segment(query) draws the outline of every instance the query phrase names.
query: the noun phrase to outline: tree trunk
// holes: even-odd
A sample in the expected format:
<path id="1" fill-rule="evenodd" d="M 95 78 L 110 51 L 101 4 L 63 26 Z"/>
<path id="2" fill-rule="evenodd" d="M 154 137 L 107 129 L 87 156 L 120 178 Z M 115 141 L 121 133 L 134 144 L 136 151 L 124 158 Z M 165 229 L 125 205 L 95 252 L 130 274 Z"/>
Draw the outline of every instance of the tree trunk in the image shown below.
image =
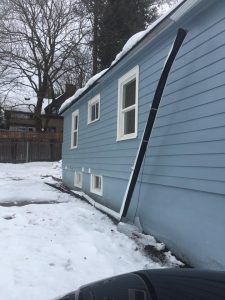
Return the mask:
<path id="1" fill-rule="evenodd" d="M 36 123 L 36 130 L 37 132 L 41 132 L 42 130 L 42 122 L 41 115 L 43 100 L 43 96 L 38 96 L 37 104 L 35 110 L 34 114 L 34 118 Z"/>
<path id="2" fill-rule="evenodd" d="M 94 2 L 93 13 L 94 16 L 93 21 L 93 41 L 92 56 L 93 62 L 92 75 L 95 75 L 98 71 L 98 59 L 97 61 L 98 55 L 98 0 L 97 0 Z"/>

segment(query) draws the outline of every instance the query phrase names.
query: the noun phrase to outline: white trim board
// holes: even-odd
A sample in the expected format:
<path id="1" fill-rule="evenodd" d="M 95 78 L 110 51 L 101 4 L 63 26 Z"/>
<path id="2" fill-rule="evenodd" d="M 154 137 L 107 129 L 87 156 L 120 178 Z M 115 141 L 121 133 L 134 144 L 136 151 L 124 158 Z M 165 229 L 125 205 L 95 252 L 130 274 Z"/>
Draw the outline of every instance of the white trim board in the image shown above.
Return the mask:
<path id="1" fill-rule="evenodd" d="M 74 191 L 74 190 L 72 191 L 75 196 L 77 196 L 76 195 L 85 199 L 91 204 L 98 209 L 102 211 L 111 216 L 117 220 L 120 221 L 121 217 L 120 213 L 116 212 L 113 210 L 100 204 L 93 199 L 82 191 Z"/>

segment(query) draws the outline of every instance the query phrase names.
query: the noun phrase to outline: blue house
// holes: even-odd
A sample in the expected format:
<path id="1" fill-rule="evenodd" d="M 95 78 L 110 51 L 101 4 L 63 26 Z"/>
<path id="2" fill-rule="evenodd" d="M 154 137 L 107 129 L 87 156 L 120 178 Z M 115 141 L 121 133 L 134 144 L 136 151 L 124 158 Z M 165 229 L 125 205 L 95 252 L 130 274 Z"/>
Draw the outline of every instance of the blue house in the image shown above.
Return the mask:
<path id="1" fill-rule="evenodd" d="M 63 168 L 63 182 L 97 207 L 120 221 L 122 214 L 127 188 L 149 112 L 151 104 L 163 67 L 179 28 L 185 28 L 187 35 L 178 53 L 170 71 L 153 129 L 127 214 L 127 221 L 132 222 L 138 217 L 145 233 L 151 233 L 192 266 L 225 269 L 225 1 L 217 0 L 187 0 L 182 2 L 145 32 L 136 35 L 138 41 L 133 37 L 109 69 L 91 79 L 86 87 L 75 94 L 61 109 L 64 119 Z"/>

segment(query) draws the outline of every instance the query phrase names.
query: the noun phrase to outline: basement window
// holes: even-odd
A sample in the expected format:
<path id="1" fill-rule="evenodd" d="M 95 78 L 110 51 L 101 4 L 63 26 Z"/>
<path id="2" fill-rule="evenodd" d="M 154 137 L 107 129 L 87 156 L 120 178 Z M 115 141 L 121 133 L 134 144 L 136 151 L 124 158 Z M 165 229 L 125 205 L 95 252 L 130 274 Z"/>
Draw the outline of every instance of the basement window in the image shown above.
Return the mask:
<path id="1" fill-rule="evenodd" d="M 92 123 L 98 120 L 99 120 L 100 116 L 100 94 L 98 94 L 98 95 L 91 99 L 88 103 L 88 124 Z"/>
<path id="2" fill-rule="evenodd" d="M 139 70 L 139 66 L 137 66 L 131 70 L 119 79 L 118 84 L 118 107 L 117 130 L 117 140 L 122 140 L 135 138 L 137 137 L 138 111 L 138 92 Z"/>
<path id="3" fill-rule="evenodd" d="M 91 184 L 90 191 L 95 194 L 102 196 L 103 194 L 103 177 L 98 175 L 91 174 Z"/>
<path id="4" fill-rule="evenodd" d="M 75 171 L 74 180 L 74 186 L 80 188 L 82 188 L 83 176 L 82 172 L 79 172 Z"/>
<path id="5" fill-rule="evenodd" d="M 72 113 L 72 117 L 71 134 L 71 149 L 76 148 L 77 148 L 78 144 L 78 130 L 79 114 L 79 110 L 77 110 Z"/>

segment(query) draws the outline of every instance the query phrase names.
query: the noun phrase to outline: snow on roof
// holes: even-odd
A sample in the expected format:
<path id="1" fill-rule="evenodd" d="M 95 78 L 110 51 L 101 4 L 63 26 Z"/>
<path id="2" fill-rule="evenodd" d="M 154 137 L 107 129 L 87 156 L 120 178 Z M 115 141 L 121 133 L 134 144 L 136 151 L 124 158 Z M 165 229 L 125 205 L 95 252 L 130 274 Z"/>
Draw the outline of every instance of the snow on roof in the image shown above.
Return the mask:
<path id="1" fill-rule="evenodd" d="M 186 1 L 187 0 L 178 0 L 176 4 L 164 14 L 160 17 L 154 22 L 148 26 L 146 30 L 138 32 L 132 36 L 128 40 L 125 44 L 121 52 L 119 52 L 109 68 L 104 70 L 90 78 L 84 87 L 80 89 L 78 89 L 74 95 L 66 100 L 61 107 L 59 111 L 59 113 L 61 113 L 66 110 L 70 104 L 80 96 L 92 85 L 101 77 L 115 64 L 130 50 L 145 36 L 151 31 L 163 20 L 174 10 L 182 3 Z"/>
<path id="2" fill-rule="evenodd" d="M 183 0 L 181 0 L 177 2 L 175 6 L 174 6 L 170 9 L 164 14 L 160 17 L 154 22 L 148 26 L 146 30 L 138 32 L 132 36 L 128 40 L 125 44 L 121 52 L 117 54 L 116 58 L 115 59 L 112 63 L 111 66 L 113 65 L 119 60 L 131 49 L 145 36 L 151 31 L 164 19 L 181 3 L 185 1 Z"/>

